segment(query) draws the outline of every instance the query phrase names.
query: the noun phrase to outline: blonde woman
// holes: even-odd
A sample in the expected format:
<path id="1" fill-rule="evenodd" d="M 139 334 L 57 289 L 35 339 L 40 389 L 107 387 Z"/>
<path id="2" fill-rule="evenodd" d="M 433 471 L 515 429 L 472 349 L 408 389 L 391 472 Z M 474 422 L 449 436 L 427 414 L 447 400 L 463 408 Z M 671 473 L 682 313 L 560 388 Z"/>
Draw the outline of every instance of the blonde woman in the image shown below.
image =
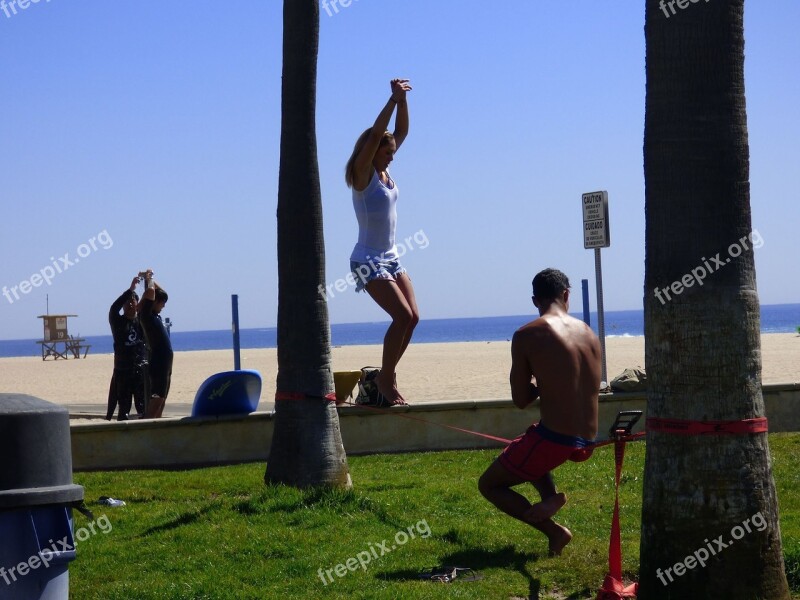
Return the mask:
<path id="1" fill-rule="evenodd" d="M 359 236 L 350 258 L 357 292 L 365 289 L 372 298 L 393 319 L 384 337 L 381 371 L 376 381 L 379 391 L 388 406 L 408 404 L 397 388 L 395 369 L 407 347 L 419 319 L 419 314 L 411 280 L 399 261 L 395 241 L 398 189 L 387 168 L 408 134 L 409 124 L 407 93 L 412 89 L 407 79 L 393 79 L 391 83 L 391 95 L 372 126 L 361 134 L 346 166 L 345 179 L 352 192 L 353 204 L 359 227 Z M 394 110 L 397 109 L 394 134 L 387 130 Z"/>

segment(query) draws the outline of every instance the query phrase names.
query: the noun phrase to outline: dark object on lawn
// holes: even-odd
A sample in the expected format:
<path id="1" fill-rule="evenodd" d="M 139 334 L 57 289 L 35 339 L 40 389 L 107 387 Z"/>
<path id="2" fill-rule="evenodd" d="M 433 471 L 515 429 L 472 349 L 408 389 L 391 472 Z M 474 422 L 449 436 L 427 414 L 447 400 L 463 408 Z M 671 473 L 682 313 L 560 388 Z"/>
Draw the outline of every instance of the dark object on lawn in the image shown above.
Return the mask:
<path id="1" fill-rule="evenodd" d="M 105 496 L 101 496 L 98 501 L 99 504 L 108 506 L 113 507 L 119 507 L 127 505 L 124 501 L 117 499 Z"/>
<path id="2" fill-rule="evenodd" d="M 483 579 L 483 576 L 470 568 L 466 568 L 449 566 L 440 566 L 419 574 L 420 579 L 444 583 L 450 583 L 457 579 L 461 581 L 468 582 L 475 581 Z"/>

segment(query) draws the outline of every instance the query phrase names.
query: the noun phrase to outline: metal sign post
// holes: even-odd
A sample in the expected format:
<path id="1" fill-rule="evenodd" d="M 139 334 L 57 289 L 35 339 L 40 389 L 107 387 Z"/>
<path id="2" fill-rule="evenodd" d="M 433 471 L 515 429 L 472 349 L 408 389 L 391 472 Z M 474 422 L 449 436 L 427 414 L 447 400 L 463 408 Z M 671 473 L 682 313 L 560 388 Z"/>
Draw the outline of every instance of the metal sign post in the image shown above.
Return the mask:
<path id="1" fill-rule="evenodd" d="M 234 370 L 237 371 L 241 369 L 240 348 L 239 318 L 238 309 L 238 295 L 233 293 L 231 297 L 232 307 L 232 330 L 233 340 L 234 362 Z"/>
<path id="2" fill-rule="evenodd" d="M 608 381 L 607 374 L 605 339 L 602 279 L 601 248 L 610 246 L 610 236 L 608 212 L 608 195 L 606 190 L 596 192 L 584 193 L 582 197 L 584 240 L 584 248 L 595 250 L 595 260 L 598 322 L 598 336 L 601 344 L 602 364 L 601 386 L 605 387 Z"/>
<path id="3" fill-rule="evenodd" d="M 581 279 L 582 289 L 583 315 L 583 320 L 587 325 L 591 326 L 590 312 L 589 303 L 589 294 L 588 279 Z"/>
<path id="4" fill-rule="evenodd" d="M 608 381 L 607 374 L 607 368 L 605 338 L 602 280 L 601 251 L 599 247 L 594 249 L 595 255 L 596 285 L 597 293 L 598 329 L 599 338 L 601 346 L 602 365 L 601 378 L 601 387 L 605 387 Z"/>

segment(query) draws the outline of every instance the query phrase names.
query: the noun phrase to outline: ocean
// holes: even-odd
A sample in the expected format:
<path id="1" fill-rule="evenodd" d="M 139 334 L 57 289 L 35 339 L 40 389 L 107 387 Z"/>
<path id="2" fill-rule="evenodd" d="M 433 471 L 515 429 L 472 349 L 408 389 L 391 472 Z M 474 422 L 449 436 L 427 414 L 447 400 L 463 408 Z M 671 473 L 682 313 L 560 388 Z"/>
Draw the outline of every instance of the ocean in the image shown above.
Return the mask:
<path id="1" fill-rule="evenodd" d="M 508 341 L 516 329 L 534 318 L 534 313 L 529 315 L 511 316 L 422 320 L 415 331 L 412 343 L 422 343 L 485 341 Z M 331 324 L 332 346 L 381 344 L 389 321 L 367 323 Z M 232 349 L 232 334 L 230 330 L 172 332 L 171 340 L 174 351 Z M 800 304 L 784 304 L 761 306 L 761 333 L 793 333 L 800 324 Z M 642 310 L 606 311 L 605 316 L 605 331 L 607 337 L 640 336 L 644 335 L 644 319 Z M 276 348 L 276 328 L 253 328 L 240 330 L 240 343 L 242 348 Z M 0 357 L 40 356 L 40 346 L 31 340 L 0 340 Z M 86 343 L 92 345 L 91 353 L 113 353 L 113 341 L 111 335 L 86 337 Z M 597 331 L 597 313 L 591 313 L 590 320 L 593 329 Z M 583 314 L 575 314 L 579 319 Z"/>

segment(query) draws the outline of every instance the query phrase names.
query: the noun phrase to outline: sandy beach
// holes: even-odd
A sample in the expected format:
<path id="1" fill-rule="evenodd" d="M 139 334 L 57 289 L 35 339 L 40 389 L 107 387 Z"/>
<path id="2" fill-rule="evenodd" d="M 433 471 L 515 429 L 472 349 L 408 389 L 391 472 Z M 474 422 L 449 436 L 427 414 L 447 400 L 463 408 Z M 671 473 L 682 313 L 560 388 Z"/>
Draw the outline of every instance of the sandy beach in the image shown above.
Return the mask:
<path id="1" fill-rule="evenodd" d="M 398 385 L 410 402 L 509 398 L 508 375 L 510 365 L 510 342 L 467 342 L 461 343 L 412 344 L 398 367 Z M 0 391 L 27 394 L 70 407 L 71 412 L 96 414 L 106 405 L 109 382 L 113 368 L 113 354 L 89 354 L 86 359 L 53 361 L 30 357 L 0 359 Z M 176 352 L 170 393 L 165 414 L 189 414 L 196 390 L 209 375 L 233 369 L 233 352 L 228 350 Z M 762 335 L 763 384 L 800 382 L 800 335 L 788 333 Z M 264 379 L 259 410 L 271 410 L 274 395 L 278 353 L 273 349 L 242 349 L 242 368 L 258 370 Z M 627 367 L 644 366 L 644 337 L 613 337 L 606 340 L 608 374 L 611 379 Z M 333 348 L 333 370 L 352 370 L 379 364 L 381 346 L 343 346 Z"/>

